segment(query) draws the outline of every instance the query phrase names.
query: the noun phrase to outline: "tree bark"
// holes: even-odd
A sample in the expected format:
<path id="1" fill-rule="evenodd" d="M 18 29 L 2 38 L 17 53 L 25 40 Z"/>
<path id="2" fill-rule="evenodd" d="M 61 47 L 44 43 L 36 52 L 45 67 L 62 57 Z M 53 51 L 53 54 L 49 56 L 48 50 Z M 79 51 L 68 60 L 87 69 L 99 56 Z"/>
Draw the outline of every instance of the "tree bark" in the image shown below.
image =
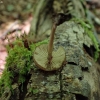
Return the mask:
<path id="1" fill-rule="evenodd" d="M 72 22 L 66 22 L 57 27 L 55 39 L 55 45 L 56 49 L 58 46 L 63 46 L 66 52 L 66 64 L 60 69 L 56 71 L 50 72 L 43 71 L 39 69 L 35 66 L 35 70 L 31 70 L 31 74 L 26 77 L 26 82 L 22 85 L 24 86 L 23 91 L 23 92 L 20 91 L 18 85 L 17 87 L 17 83 L 12 85 L 14 89 L 14 93 L 12 93 L 6 90 L 1 99 L 1 100 L 99 100 L 100 96 L 99 74 L 97 70 L 99 67 L 89 55 L 84 51 L 83 47 L 83 43 L 85 43 L 91 45 L 91 40 L 88 36 L 83 34 L 84 33 L 84 29 L 78 24 L 74 23 L 76 22 L 70 21 Z M 7 92 L 10 95 L 6 96 Z M 5 99 L 3 98 L 6 97 Z M 15 98 L 16 95 L 16 99 Z"/>

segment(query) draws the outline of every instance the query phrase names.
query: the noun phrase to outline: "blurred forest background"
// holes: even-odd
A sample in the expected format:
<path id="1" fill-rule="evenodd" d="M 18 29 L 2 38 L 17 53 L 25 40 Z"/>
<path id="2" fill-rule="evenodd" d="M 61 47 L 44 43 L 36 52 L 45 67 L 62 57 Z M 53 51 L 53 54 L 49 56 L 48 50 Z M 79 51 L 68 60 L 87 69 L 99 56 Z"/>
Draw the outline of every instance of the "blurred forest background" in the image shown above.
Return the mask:
<path id="1" fill-rule="evenodd" d="M 6 56 L 7 58 L 7 52 L 5 46 L 10 43 L 14 41 L 16 39 L 16 35 L 17 36 L 21 37 L 19 36 L 25 33 L 24 32 L 27 34 L 29 33 L 31 27 L 32 30 L 31 23 L 34 18 L 34 14 L 36 14 L 36 10 L 37 4 L 41 1 L 39 0 L 18 0 L 20 1 L 14 0 L 0 0 L 0 75 L 1 75 L 4 68 L 4 64 L 6 63 L 5 60 Z M 89 16 L 93 17 L 92 18 L 92 21 L 94 25 L 96 30 L 97 36 L 99 39 L 100 42 L 100 0 L 86 0 L 85 5 L 90 11 L 91 12 Z M 59 1 L 62 3 L 60 3 L 56 0 L 54 0 L 53 5 L 54 10 L 55 8 L 55 12 L 60 12 L 58 11 L 62 12 L 61 9 L 62 7 L 63 9 L 62 5 L 64 5 L 64 0 Z M 51 8 L 50 15 L 51 13 L 51 19 L 52 17 L 52 16 L 54 12 L 53 13 Z M 76 4 L 77 6 L 77 3 Z"/>

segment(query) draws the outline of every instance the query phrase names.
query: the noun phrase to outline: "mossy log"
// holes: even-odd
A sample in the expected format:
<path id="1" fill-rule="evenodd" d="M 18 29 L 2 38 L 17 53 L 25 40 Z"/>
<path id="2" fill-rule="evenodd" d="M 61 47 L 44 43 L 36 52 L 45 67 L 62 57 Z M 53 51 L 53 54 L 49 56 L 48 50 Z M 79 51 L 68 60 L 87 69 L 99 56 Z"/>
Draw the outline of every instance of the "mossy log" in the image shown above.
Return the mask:
<path id="1" fill-rule="evenodd" d="M 55 71 L 47 72 L 49 71 L 44 71 L 40 69 L 36 66 L 34 64 L 34 67 L 26 77 L 26 81 L 23 84 L 23 90 L 21 90 L 21 85 L 15 82 L 16 83 L 12 84 L 13 92 L 6 88 L 4 93 L 3 93 L 1 98 L 0 100 L 99 100 L 100 96 L 99 74 L 97 70 L 98 66 L 99 67 L 94 61 L 86 52 L 83 48 L 83 44 L 90 46 L 92 45 L 92 42 L 90 38 L 84 33 L 84 29 L 78 24 L 72 21 L 68 22 L 65 22 L 59 26 L 57 28 L 55 38 L 55 48 L 58 48 L 58 46 L 63 46 L 66 52 L 66 61 L 65 65 L 63 65 L 61 69 Z"/>
<path id="2" fill-rule="evenodd" d="M 9 88 L 5 88 L 3 93 L 0 98 L 0 100 L 99 100 L 100 98 L 100 84 L 99 86 L 100 78 L 99 80 L 100 75 L 98 71 L 99 67 L 98 63 L 97 65 L 93 58 L 92 59 L 86 51 L 89 51 L 84 47 L 87 47 L 90 51 L 90 47 L 93 46 L 93 43 L 91 39 L 86 33 L 84 28 L 80 24 L 73 21 L 68 21 L 70 22 L 65 22 L 57 27 L 55 35 L 54 47 L 57 48 L 60 46 L 63 46 L 65 50 L 66 54 L 66 61 L 64 65 L 58 70 L 49 72 L 50 71 L 44 71 L 40 69 L 35 65 L 33 60 L 31 56 L 31 58 L 33 67 L 30 71 L 28 71 L 27 75 L 23 76 L 25 77 L 25 81 L 24 82 L 19 84 L 17 80 L 16 82 L 16 77 L 13 77 L 13 79 L 12 86 L 13 91 L 12 92 Z M 17 71 L 16 73 L 18 74 L 20 70 L 14 69 L 16 68 L 15 66 L 11 66 L 12 69 L 9 69 L 13 72 Z M 37 34 L 36 29 L 37 31 L 36 25 L 39 25 L 41 24 L 36 24 L 37 22 L 36 20 L 34 25 L 33 23 L 34 30 Z M 49 19 L 51 17 L 49 16 L 45 22 Z M 39 33 L 42 30 L 38 30 Z M 26 66 L 28 62 L 26 60 Z M 21 67 L 24 69 L 24 66 Z M 50 23 L 52 23 L 50 19 Z M 47 26 L 51 26 L 51 24 Z M 44 0 L 43 0 L 41 1 L 46 1 Z M 44 31 L 43 29 L 42 33 Z"/>

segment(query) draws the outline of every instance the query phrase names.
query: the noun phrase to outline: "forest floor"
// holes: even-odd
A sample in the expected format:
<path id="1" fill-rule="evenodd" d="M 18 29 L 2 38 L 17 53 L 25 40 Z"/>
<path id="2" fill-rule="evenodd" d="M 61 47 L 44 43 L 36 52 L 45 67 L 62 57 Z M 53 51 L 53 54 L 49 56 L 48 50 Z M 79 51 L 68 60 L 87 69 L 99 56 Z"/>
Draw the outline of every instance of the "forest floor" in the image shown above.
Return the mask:
<path id="1" fill-rule="evenodd" d="M 4 5 L 8 4 L 6 3 L 2 0 L 0 0 L 0 13 L 1 11 L 0 20 L 0 76 L 1 76 L 3 71 L 5 67 L 6 60 L 7 54 L 6 45 L 8 45 L 8 44 L 13 42 L 16 38 L 17 36 L 20 37 L 20 35 L 24 34 L 24 33 L 28 34 L 30 30 L 31 24 L 31 22 L 34 17 L 32 13 L 32 5 L 30 4 L 34 3 L 34 0 L 30 0 L 28 1 L 26 11 L 24 8 L 26 6 L 25 2 L 26 1 L 20 0 L 24 2 L 18 2 L 20 3 L 19 5 L 23 4 L 23 8 L 22 10 L 17 4 L 16 6 L 16 2 L 15 1 L 15 5 L 14 5 L 10 3 L 8 5 L 10 6 L 5 7 Z M 98 34 L 99 40 L 100 38 L 100 0 L 86 0 L 89 1 L 87 5 L 86 5 L 90 10 L 95 15 L 97 22 L 94 23 L 96 30 Z M 25 10 L 22 14 L 23 9 Z M 14 10 L 17 9 L 16 11 Z M 10 0 L 6 0 L 8 1 Z M 14 7 L 16 8 L 13 8 Z"/>

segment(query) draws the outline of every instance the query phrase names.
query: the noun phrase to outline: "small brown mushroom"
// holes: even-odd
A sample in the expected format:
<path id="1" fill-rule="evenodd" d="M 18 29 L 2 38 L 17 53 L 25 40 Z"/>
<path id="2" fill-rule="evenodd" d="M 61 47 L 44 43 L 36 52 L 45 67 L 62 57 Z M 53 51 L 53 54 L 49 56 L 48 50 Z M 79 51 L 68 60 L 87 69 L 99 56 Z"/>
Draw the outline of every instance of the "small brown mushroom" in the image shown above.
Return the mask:
<path id="1" fill-rule="evenodd" d="M 48 58 L 48 48 L 47 50 L 48 46 L 47 44 L 42 44 L 44 45 L 39 45 L 41 46 L 37 47 L 34 53 L 34 59 L 35 63 L 39 68 L 44 70 L 47 71 L 51 71 L 59 69 L 61 67 L 65 60 L 65 52 L 63 48 L 61 47 L 59 47 L 57 51 L 53 51 L 52 53 L 52 57 L 50 61 Z"/>
<path id="2" fill-rule="evenodd" d="M 33 56 L 35 64 L 41 69 L 45 70 L 46 71 L 51 71 L 59 69 L 63 64 L 65 61 L 66 56 L 65 53 L 65 49 L 64 51 L 63 47 L 60 47 L 55 51 L 53 48 L 54 34 L 57 26 L 59 22 L 57 22 L 57 19 L 56 21 L 53 25 L 51 33 L 50 38 L 49 44 L 43 44 L 37 47 L 34 52 Z"/>

